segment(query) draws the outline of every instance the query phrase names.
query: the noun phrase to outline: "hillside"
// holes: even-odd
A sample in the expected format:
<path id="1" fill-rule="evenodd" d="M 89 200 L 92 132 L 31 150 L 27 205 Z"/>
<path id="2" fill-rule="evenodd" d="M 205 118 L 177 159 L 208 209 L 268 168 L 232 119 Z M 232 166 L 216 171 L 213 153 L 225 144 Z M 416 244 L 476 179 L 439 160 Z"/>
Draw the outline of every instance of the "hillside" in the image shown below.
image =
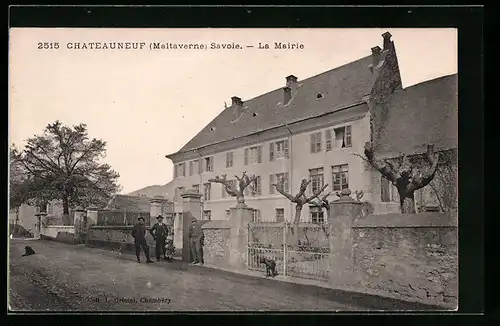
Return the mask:
<path id="1" fill-rule="evenodd" d="M 142 196 L 151 197 L 151 198 L 155 196 L 163 196 L 168 199 L 173 199 L 173 193 L 172 182 L 170 182 L 164 185 L 154 185 L 145 187 L 132 192 L 127 195 L 136 196 Z"/>

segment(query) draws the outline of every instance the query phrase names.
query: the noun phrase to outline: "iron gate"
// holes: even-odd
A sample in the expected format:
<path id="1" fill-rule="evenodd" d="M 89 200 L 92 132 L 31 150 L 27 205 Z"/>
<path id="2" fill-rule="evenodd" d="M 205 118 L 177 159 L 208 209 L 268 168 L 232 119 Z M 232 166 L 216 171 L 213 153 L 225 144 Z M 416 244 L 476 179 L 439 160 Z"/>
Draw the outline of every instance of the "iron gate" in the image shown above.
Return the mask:
<path id="1" fill-rule="evenodd" d="M 330 251 L 328 229 L 328 225 L 324 224 L 308 223 L 300 223 L 298 227 L 298 235 L 291 223 L 285 222 L 280 223 L 272 222 L 253 222 L 248 225 L 247 265 L 250 270 L 265 272 L 265 266 L 259 263 L 261 256 L 276 261 L 276 270 L 279 275 L 324 281 L 328 281 L 329 277 L 330 263 Z"/>

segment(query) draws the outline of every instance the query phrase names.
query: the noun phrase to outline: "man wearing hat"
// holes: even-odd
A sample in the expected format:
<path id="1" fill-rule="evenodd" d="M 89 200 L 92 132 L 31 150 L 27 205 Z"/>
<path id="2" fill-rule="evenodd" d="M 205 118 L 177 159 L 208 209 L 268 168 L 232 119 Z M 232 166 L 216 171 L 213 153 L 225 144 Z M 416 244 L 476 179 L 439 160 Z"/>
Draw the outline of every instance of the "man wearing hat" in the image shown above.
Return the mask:
<path id="1" fill-rule="evenodd" d="M 166 248 L 165 243 L 168 233 L 167 225 L 163 224 L 163 217 L 160 215 L 157 216 L 157 221 L 158 221 L 150 230 L 150 234 L 152 235 L 156 242 L 156 260 L 159 261 L 162 253 L 165 260 L 169 260 L 166 255 Z"/>
<path id="2" fill-rule="evenodd" d="M 191 224 L 188 231 L 190 247 L 191 251 L 192 263 L 195 264 L 199 264 L 199 263 L 203 264 L 204 260 L 203 259 L 202 244 L 203 246 L 204 236 L 203 231 L 199 222 L 193 217 L 191 221 Z"/>
<path id="3" fill-rule="evenodd" d="M 138 224 L 135 225 L 132 231 L 132 236 L 134 239 L 134 241 L 136 252 L 137 261 L 140 263 L 140 254 L 141 248 L 142 248 L 145 254 L 147 261 L 145 262 L 150 263 L 154 262 L 150 259 L 149 252 L 149 247 L 146 241 L 145 237 L 146 233 L 146 229 L 144 224 L 145 220 L 143 217 L 139 217 L 138 220 Z"/>

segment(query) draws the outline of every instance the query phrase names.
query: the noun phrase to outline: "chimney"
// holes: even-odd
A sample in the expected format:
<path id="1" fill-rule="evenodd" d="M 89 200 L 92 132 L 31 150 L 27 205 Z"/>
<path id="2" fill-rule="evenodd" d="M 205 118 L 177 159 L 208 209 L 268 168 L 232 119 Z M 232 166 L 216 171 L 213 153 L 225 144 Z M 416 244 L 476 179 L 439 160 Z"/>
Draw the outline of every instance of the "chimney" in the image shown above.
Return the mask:
<path id="1" fill-rule="evenodd" d="M 243 111 L 243 102 L 240 97 L 234 96 L 230 99 L 232 99 L 232 103 L 233 111 L 235 115 L 235 118 L 238 118 L 241 114 Z"/>
<path id="2" fill-rule="evenodd" d="M 288 104 L 291 99 L 292 95 L 291 92 L 291 88 L 287 86 L 283 88 L 284 94 L 284 99 L 283 103 L 284 105 Z"/>
<path id="3" fill-rule="evenodd" d="M 392 36 L 388 31 L 383 34 L 382 33 L 383 41 L 383 49 L 384 51 L 389 49 L 391 44 L 391 38 Z"/>
<path id="4" fill-rule="evenodd" d="M 298 82 L 297 81 L 297 77 L 293 75 L 290 75 L 286 77 L 286 87 L 288 87 L 293 90 L 295 90 L 297 87 Z"/>
<path id="5" fill-rule="evenodd" d="M 380 58 L 380 54 L 382 50 L 379 46 L 374 46 L 376 47 L 371 48 L 372 54 L 373 62 L 372 66 L 375 67 L 378 65 Z"/>

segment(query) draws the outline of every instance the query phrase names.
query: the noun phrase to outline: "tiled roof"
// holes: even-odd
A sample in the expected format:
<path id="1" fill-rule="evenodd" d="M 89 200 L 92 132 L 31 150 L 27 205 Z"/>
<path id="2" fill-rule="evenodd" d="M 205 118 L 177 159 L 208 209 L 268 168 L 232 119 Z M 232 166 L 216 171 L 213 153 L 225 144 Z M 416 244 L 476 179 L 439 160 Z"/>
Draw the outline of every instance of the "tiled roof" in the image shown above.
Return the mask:
<path id="1" fill-rule="evenodd" d="M 398 153 L 413 154 L 426 152 L 427 143 L 434 144 L 437 151 L 458 148 L 458 74 L 454 74 L 427 81 L 395 92 L 389 101 L 383 127 L 376 145 L 376 152 L 381 153 L 400 154 Z"/>
<path id="2" fill-rule="evenodd" d="M 368 67 L 374 62 L 371 55 L 358 60 L 298 82 L 298 90 L 288 105 L 284 107 L 284 90 L 280 88 L 246 101 L 242 104 L 245 109 L 243 116 L 239 120 L 232 122 L 235 118 L 232 106 L 225 109 L 211 122 L 184 146 L 179 152 L 185 152 L 208 145 L 241 137 L 271 128 L 276 127 L 299 120 L 335 111 L 342 108 L 362 101 L 363 97 L 370 93 L 375 75 Z M 322 95 L 322 99 L 317 99 L 318 94 Z M 379 59 L 383 60 L 384 52 Z"/>
<path id="3" fill-rule="evenodd" d="M 138 212 L 149 213 L 151 205 L 150 201 L 152 198 L 144 196 L 117 195 L 116 195 L 115 195 L 108 204 L 105 209 L 113 210 L 117 210 L 131 212 Z"/>

